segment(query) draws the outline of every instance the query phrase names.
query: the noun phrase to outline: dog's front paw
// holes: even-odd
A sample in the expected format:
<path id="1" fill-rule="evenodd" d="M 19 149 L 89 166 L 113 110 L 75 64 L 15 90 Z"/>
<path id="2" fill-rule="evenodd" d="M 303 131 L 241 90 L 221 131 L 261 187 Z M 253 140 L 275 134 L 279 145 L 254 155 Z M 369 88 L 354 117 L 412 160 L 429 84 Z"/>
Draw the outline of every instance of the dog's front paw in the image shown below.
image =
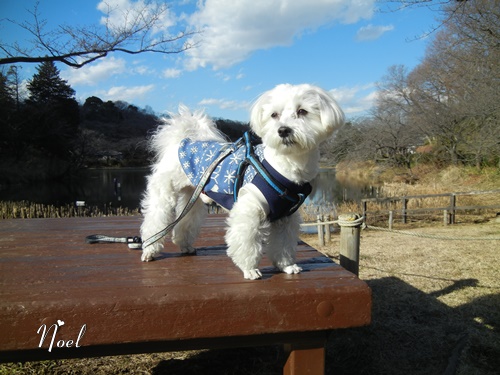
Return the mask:
<path id="1" fill-rule="evenodd" d="M 262 273 L 258 270 L 260 269 L 254 269 L 250 270 L 245 270 L 243 271 L 245 279 L 254 280 L 260 279 L 262 277 Z"/>
<path id="2" fill-rule="evenodd" d="M 144 262 L 149 262 L 154 260 L 154 258 L 152 254 L 144 251 L 143 252 L 141 256 L 141 260 Z"/>
<path id="3" fill-rule="evenodd" d="M 185 246 L 180 248 L 181 253 L 186 254 L 194 254 L 196 253 L 196 249 L 194 247 L 190 246 Z"/>
<path id="4" fill-rule="evenodd" d="M 288 274 L 297 274 L 301 272 L 302 270 L 302 268 L 298 266 L 296 265 L 298 264 L 292 264 L 294 265 L 287 266 L 282 269 L 282 271 Z"/>

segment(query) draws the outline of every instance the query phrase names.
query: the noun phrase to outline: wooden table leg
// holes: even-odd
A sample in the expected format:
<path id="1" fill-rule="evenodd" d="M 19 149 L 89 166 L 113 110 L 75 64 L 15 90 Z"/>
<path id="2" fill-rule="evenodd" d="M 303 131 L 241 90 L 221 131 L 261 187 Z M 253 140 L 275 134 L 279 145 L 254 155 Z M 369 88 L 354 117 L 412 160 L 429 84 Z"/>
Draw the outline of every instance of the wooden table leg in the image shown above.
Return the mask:
<path id="1" fill-rule="evenodd" d="M 308 339 L 303 342 L 290 344 L 285 344 L 285 348 L 286 362 L 283 369 L 283 375 L 301 375 L 305 374 L 316 375 L 324 375 L 325 371 L 325 350 L 326 338 L 322 337 L 315 340 Z"/>

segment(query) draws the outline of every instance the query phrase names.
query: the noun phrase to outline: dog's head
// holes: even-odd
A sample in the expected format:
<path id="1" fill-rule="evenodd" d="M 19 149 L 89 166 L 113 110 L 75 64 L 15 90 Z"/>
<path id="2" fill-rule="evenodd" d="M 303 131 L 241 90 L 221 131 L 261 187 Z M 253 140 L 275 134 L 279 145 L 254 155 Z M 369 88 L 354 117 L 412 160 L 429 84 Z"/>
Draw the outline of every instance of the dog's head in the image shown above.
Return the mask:
<path id="1" fill-rule="evenodd" d="M 344 116 L 343 112 L 333 98 L 321 88 L 307 84 L 297 85 L 282 84 L 269 91 L 262 94 L 252 107 L 250 124 L 253 131 L 262 138 L 264 145 L 275 149 L 282 154 L 307 152 L 316 148 L 344 123 Z"/>

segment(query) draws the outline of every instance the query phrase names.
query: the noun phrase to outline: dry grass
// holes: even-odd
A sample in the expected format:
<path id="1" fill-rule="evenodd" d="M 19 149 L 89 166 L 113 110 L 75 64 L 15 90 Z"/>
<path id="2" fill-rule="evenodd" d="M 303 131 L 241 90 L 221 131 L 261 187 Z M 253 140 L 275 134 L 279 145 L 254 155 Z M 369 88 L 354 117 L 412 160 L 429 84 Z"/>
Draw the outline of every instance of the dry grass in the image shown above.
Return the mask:
<path id="1" fill-rule="evenodd" d="M 373 297 L 372 324 L 367 327 L 337 331 L 330 338 L 327 348 L 327 373 L 348 374 L 439 374 L 480 375 L 497 374 L 500 367 L 500 261 L 499 253 L 500 241 L 446 241 L 411 237 L 386 232 L 362 231 L 360 277 L 372 287 Z M 279 347 L 201 351 L 112 357 L 78 360 L 50 361 L 36 363 L 4 365 L 0 367 L 0 374 L 153 374 L 184 375 L 204 373 L 231 374 L 280 374 L 283 355 Z M 416 232 L 454 236 L 500 236 L 500 222 L 492 220 L 482 224 L 460 224 L 455 226 L 418 228 Z M 334 259 L 338 259 L 339 235 L 334 235 L 331 243 L 319 249 Z M 307 235 L 303 238 L 318 249 L 316 235 Z"/>
<path id="2" fill-rule="evenodd" d="M 342 332 L 337 339 L 333 338 L 330 348 L 334 369 L 344 374 L 452 374 L 456 366 L 456 374 L 497 374 L 500 366 L 500 260 L 499 252 L 500 241 L 449 241 L 412 237 L 384 232 L 362 231 L 361 247 L 360 277 L 371 286 L 373 294 L 372 323 L 369 327 Z M 416 232 L 459 237 L 491 237 L 500 238 L 500 222 L 496 219 L 486 223 L 412 229 Z M 335 259 L 338 255 L 338 237 L 333 237 L 333 243 L 320 249 Z M 317 247 L 317 238 L 308 235 L 307 241 Z M 356 363 L 353 369 L 349 369 L 349 363 Z"/>
<path id="3" fill-rule="evenodd" d="M 91 206 L 77 207 L 71 204 L 67 204 L 58 206 L 48 204 L 42 204 L 25 201 L 0 201 L 0 219 L 19 219 L 54 218 L 80 217 L 122 216 L 139 215 L 139 209 L 132 209 L 121 207 L 115 207 L 111 205 L 106 205 L 102 208 L 95 206 Z"/>
<path id="4" fill-rule="evenodd" d="M 473 206 L 500 206 L 500 171 L 496 168 L 491 168 L 478 171 L 473 168 L 451 166 L 441 170 L 428 165 L 420 165 L 412 170 L 411 174 L 415 179 L 414 183 L 406 183 L 399 177 L 410 174 L 407 170 L 401 170 L 385 167 L 371 163 L 352 163 L 352 165 L 341 164 L 337 169 L 337 178 L 349 180 L 361 179 L 365 182 L 377 183 L 383 197 L 396 197 L 450 193 L 455 192 L 488 191 L 495 190 L 495 193 L 476 195 L 456 195 L 456 207 Z M 371 224 L 380 223 L 380 220 L 387 222 L 390 210 L 394 211 L 394 220 L 401 218 L 402 200 L 382 202 L 368 202 L 369 220 Z M 416 209 L 446 207 L 450 206 L 450 196 L 443 197 L 421 198 L 410 198 L 407 203 L 407 210 Z M 471 210 L 457 210 L 457 219 L 463 222 L 475 222 L 480 221 L 484 214 L 493 215 L 500 211 L 500 207 L 491 209 Z M 443 222 L 443 211 L 421 211 L 410 213 L 410 220 L 420 222 L 422 226 L 430 222 Z M 352 202 L 342 202 L 335 207 L 335 214 L 347 212 L 362 212 L 361 204 Z"/>

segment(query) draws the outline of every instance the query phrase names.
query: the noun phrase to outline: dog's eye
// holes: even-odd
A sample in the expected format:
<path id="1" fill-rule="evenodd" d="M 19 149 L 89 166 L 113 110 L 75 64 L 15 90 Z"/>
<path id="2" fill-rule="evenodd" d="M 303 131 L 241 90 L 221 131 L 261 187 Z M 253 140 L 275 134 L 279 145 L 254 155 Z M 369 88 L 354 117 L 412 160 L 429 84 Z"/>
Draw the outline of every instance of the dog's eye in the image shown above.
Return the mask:
<path id="1" fill-rule="evenodd" d="M 300 116 L 304 116 L 308 114 L 308 112 L 304 109 L 300 109 L 297 111 L 297 115 Z"/>
<path id="2" fill-rule="evenodd" d="M 274 120 L 275 119 L 279 118 L 279 114 L 276 112 L 275 112 L 271 114 L 271 116 Z"/>

